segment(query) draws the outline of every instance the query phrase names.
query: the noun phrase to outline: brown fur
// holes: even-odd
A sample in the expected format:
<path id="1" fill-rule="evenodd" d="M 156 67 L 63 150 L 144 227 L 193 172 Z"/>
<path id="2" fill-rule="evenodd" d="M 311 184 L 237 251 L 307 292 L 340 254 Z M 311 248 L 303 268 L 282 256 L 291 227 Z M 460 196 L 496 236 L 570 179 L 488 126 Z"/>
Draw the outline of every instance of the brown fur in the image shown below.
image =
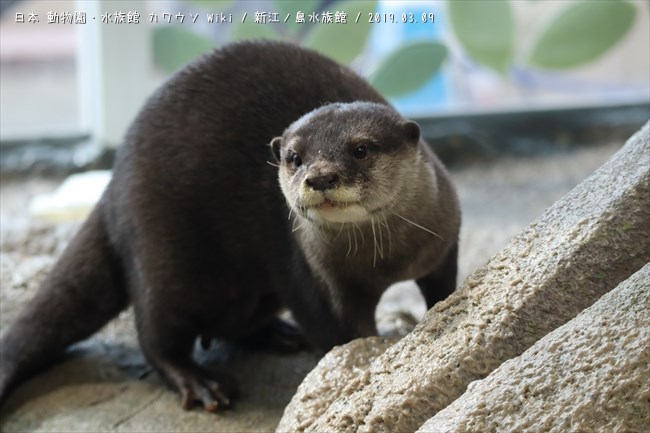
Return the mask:
<path id="1" fill-rule="evenodd" d="M 10 389 L 72 343 L 90 336 L 131 302 L 135 310 L 139 340 L 144 354 L 161 375 L 183 394 L 185 408 L 198 401 L 211 412 L 230 403 L 230 392 L 223 380 L 196 364 L 190 356 L 196 337 L 241 340 L 275 327 L 275 314 L 288 305 L 311 343 L 322 349 L 375 333 L 374 310 L 381 293 L 391 282 L 415 277 L 430 307 L 455 289 L 459 205 L 443 167 L 420 138 L 418 126 L 401 118 L 375 90 L 353 72 L 313 52 L 285 43 L 258 42 L 229 45 L 201 58 L 175 75 L 150 98 L 128 131 L 115 163 L 113 178 L 102 199 L 29 304 L 1 339 L 0 399 L 7 396 Z M 303 173 L 335 168 L 343 181 L 360 186 L 366 201 L 390 198 L 395 207 L 381 221 L 332 224 L 310 221 L 286 206 L 294 201 L 292 188 L 303 188 L 305 178 L 290 173 L 285 158 L 288 142 L 303 133 Z M 346 149 L 360 141 L 375 144 L 366 165 L 359 165 Z M 278 169 L 270 165 L 268 145 L 273 139 L 273 154 L 279 157 L 281 183 L 298 178 L 284 197 L 278 184 Z M 380 257 L 371 233 L 382 236 Z M 391 245 L 385 242 L 390 227 Z"/>

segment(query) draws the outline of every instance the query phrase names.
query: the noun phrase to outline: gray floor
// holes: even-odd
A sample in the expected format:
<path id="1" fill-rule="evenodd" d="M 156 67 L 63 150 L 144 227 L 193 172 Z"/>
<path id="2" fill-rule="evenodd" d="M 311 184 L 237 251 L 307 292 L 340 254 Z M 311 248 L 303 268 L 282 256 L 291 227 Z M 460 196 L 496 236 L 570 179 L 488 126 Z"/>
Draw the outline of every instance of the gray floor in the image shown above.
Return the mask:
<path id="1" fill-rule="evenodd" d="M 144 361 L 135 341 L 130 312 L 125 312 L 99 334 L 80 346 L 69 360 L 19 388 L 0 413 L 2 431 L 268 431 L 273 429 L 300 380 L 317 361 L 314 355 L 307 353 L 285 356 L 222 350 L 211 351 L 207 356 L 221 358 L 224 368 L 239 380 L 243 394 L 233 409 L 218 415 L 205 414 L 197 410 L 186 412 L 181 409 L 177 395 L 163 386 Z M 460 281 L 489 258 L 544 210 L 597 168 L 623 144 L 612 143 L 591 148 L 574 149 L 565 153 L 528 158 L 505 157 L 497 160 L 452 169 L 452 176 L 457 186 L 463 211 L 460 256 Z M 3 181 L 0 190 L 0 216 L 2 220 L 0 244 L 1 309 L 0 326 L 4 330 L 18 308 L 31 294 L 71 230 L 64 226 L 50 227 L 27 218 L 27 204 L 31 195 L 51 190 L 57 184 L 40 178 L 19 181 Z M 418 318 L 425 312 L 422 302 L 411 282 L 390 289 L 379 308 L 380 328 L 386 332 L 395 326 L 409 327 L 393 311 L 409 311 Z"/>

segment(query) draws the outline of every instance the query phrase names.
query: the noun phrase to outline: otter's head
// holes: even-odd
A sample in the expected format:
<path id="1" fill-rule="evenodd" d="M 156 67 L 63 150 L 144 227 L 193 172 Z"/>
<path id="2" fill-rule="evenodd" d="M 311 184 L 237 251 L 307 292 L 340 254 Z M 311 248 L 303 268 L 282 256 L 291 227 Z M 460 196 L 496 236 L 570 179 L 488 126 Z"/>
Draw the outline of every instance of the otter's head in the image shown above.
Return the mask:
<path id="1" fill-rule="evenodd" d="M 305 218 L 316 223 L 331 222 L 340 223 L 370 221 L 373 217 L 390 212 L 398 197 L 408 186 L 409 179 L 420 161 L 418 146 L 420 130 L 417 124 L 403 119 L 390 107 L 376 103 L 356 102 L 330 104 L 310 112 L 289 126 L 281 137 L 274 138 L 271 143 L 272 151 L 280 166 L 279 173 L 280 186 L 293 211 Z"/>

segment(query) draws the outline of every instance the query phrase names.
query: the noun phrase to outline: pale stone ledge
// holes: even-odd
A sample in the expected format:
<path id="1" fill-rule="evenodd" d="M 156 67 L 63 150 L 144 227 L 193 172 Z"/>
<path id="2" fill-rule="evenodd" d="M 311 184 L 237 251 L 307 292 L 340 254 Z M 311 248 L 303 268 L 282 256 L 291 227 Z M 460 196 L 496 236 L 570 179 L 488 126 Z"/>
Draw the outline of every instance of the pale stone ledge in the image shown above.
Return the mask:
<path id="1" fill-rule="evenodd" d="M 463 395 L 424 424 L 417 433 L 442 432 L 537 432 L 560 433 L 572 431 L 621 432 L 646 432 L 650 431 L 650 319 L 650 263 L 571 321 L 547 335 L 518 357 L 505 362 L 485 379 L 471 383 Z"/>

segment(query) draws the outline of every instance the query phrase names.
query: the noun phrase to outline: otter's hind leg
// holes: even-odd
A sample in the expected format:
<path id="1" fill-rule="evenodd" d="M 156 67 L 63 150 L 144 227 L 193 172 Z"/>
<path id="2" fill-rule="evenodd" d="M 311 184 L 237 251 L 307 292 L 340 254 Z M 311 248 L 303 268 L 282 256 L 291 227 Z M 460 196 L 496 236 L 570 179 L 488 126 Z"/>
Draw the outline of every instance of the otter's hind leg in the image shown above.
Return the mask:
<path id="1" fill-rule="evenodd" d="M 206 411 L 215 412 L 230 405 L 231 396 L 234 392 L 234 381 L 226 376 L 198 365 L 192 357 L 194 343 L 203 330 L 201 326 L 208 314 L 214 314 L 214 303 L 200 295 L 215 289 L 194 276 L 201 273 L 196 269 L 188 269 L 184 266 L 185 262 L 174 256 L 173 249 L 158 250 L 159 257 L 142 259 L 142 267 L 135 271 L 133 284 L 138 285 L 132 289 L 134 294 L 133 302 L 140 345 L 145 356 L 166 382 L 181 394 L 183 409 L 189 409 L 198 401 Z M 184 257 L 189 263 L 196 262 L 196 257 Z M 167 266 L 161 266 L 157 260 L 161 260 Z"/>
<path id="2" fill-rule="evenodd" d="M 432 272 L 416 281 L 426 301 L 427 309 L 429 309 L 438 302 L 449 296 L 456 289 L 457 267 L 458 245 L 456 242 L 449 250 L 447 254 L 438 267 Z"/>
<path id="3" fill-rule="evenodd" d="M 166 306 L 156 305 L 156 300 L 152 299 L 148 302 L 141 299 L 134 303 L 139 341 L 145 356 L 168 384 L 180 392 L 182 396 L 182 405 L 184 409 L 191 409 L 195 402 L 200 402 L 206 411 L 215 412 L 230 405 L 231 386 L 230 379 L 217 373 L 208 370 L 198 365 L 192 358 L 194 343 L 198 335 L 198 331 L 176 311 Z"/>
<path id="4" fill-rule="evenodd" d="M 200 402 L 204 409 L 212 413 L 229 406 L 231 402 L 231 395 L 234 391 L 234 382 L 226 376 L 206 369 L 198 365 L 192 358 L 192 352 L 197 333 L 189 328 L 179 324 L 174 318 L 173 313 L 152 318 L 148 312 L 137 309 L 136 311 L 140 344 L 146 357 L 168 384 L 180 392 L 182 399 L 182 407 L 187 410 L 191 409 L 195 402 Z"/>

